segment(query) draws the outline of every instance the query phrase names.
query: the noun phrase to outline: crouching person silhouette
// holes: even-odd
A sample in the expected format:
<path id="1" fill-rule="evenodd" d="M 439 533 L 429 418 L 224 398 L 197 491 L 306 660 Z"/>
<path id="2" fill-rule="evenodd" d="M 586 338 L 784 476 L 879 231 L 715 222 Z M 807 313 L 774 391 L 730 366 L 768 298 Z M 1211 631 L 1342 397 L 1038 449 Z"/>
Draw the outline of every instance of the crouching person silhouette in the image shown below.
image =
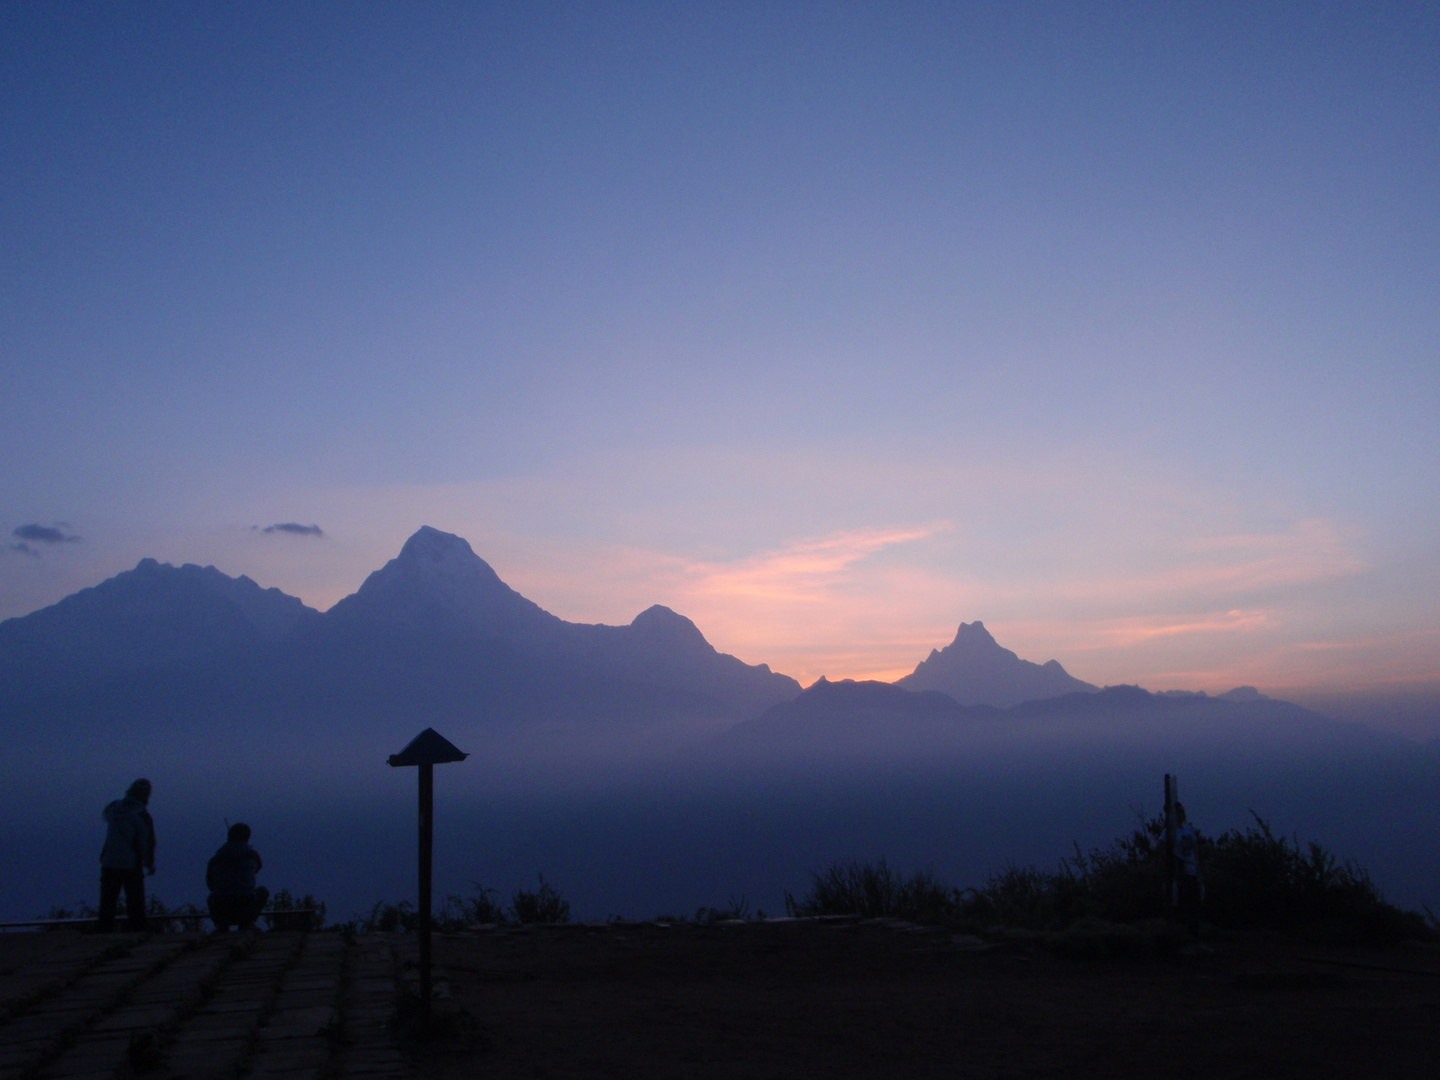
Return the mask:
<path id="1" fill-rule="evenodd" d="M 252 928 L 269 898 L 269 889 L 256 886 L 255 879 L 263 864 L 260 855 L 250 846 L 251 828 L 243 822 L 229 826 L 227 841 L 208 862 L 205 882 L 209 888 L 208 907 L 217 933 L 225 933 L 232 924 L 243 930 Z"/>

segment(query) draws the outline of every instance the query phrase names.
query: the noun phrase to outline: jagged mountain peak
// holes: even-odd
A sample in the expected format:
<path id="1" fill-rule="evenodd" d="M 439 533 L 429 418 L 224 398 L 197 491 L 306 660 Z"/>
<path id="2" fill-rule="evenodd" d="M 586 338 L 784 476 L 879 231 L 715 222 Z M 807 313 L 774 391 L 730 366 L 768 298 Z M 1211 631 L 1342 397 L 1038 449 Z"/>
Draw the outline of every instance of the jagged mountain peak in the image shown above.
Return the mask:
<path id="1" fill-rule="evenodd" d="M 959 654 L 973 658 L 983 658 L 990 661 L 999 660 L 1021 660 L 1015 652 L 1000 645 L 980 620 L 969 623 L 961 623 L 952 642 L 942 652 Z"/>
<path id="2" fill-rule="evenodd" d="M 665 606 L 656 604 L 637 615 L 630 625 L 643 639 L 666 642 L 711 652 L 715 651 L 693 621 Z"/>
<path id="3" fill-rule="evenodd" d="M 934 659 L 943 653 L 950 654 L 956 653 L 971 656 L 1001 655 L 1019 659 L 1013 651 L 1002 648 L 979 619 L 971 623 L 960 623 L 955 636 L 951 643 L 943 649 L 932 649 L 928 659 Z"/>
<path id="4" fill-rule="evenodd" d="M 446 533 L 429 526 L 422 526 L 405 542 L 394 563 L 410 573 L 424 575 L 438 581 L 467 582 L 478 582 L 486 584 L 502 584 L 497 574 L 487 562 L 475 553 L 468 541 L 456 534 Z"/>
<path id="5" fill-rule="evenodd" d="M 978 646 L 987 645 L 999 648 L 998 644 L 980 619 L 970 623 L 961 622 L 953 643 L 958 644 L 963 643 Z"/>
<path id="6" fill-rule="evenodd" d="M 465 538 L 427 526 L 423 526 L 408 538 L 397 556 L 363 583 L 360 589 L 376 588 L 385 581 L 403 577 L 413 583 L 423 583 L 435 588 L 463 590 L 481 588 L 506 587 L 490 565 L 477 555 Z M 385 578 L 376 579 L 378 574 L 386 574 Z"/>
<path id="7" fill-rule="evenodd" d="M 450 533 L 425 525 L 416 530 L 406 541 L 397 557 L 401 561 L 459 562 L 470 559 L 479 560 L 468 541 L 456 534 Z"/>
<path id="8" fill-rule="evenodd" d="M 408 538 L 398 555 L 367 577 L 357 592 L 337 603 L 331 610 L 339 618 L 362 618 L 394 623 L 421 624 L 453 619 L 488 632 L 507 634 L 537 632 L 559 624 L 560 620 L 510 588 L 462 537 L 424 525 Z"/>
<path id="9" fill-rule="evenodd" d="M 1041 665 L 1019 658 L 1016 653 L 1000 645 L 980 620 L 970 623 L 961 623 L 952 642 L 941 650 L 935 650 L 909 674 L 895 684 L 909 690 L 937 690 L 950 696 L 963 705 L 986 705 L 1008 707 L 1024 701 L 1076 692 L 1093 692 L 1098 688 L 1071 676 L 1053 659 Z"/>

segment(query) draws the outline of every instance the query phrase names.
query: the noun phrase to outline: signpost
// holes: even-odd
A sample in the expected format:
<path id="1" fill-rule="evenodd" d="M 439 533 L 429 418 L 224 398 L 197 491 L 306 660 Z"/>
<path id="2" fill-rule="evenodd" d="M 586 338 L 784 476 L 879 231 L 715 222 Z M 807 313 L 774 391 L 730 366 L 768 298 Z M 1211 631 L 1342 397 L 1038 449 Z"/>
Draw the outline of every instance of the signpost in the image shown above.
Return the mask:
<path id="1" fill-rule="evenodd" d="M 431 906 L 433 831 L 433 767 L 437 764 L 462 761 L 468 756 L 431 728 L 426 728 L 399 753 L 390 756 L 387 763 L 393 767 L 419 766 L 419 938 L 420 956 L 420 1030 L 428 1032 L 430 1025 L 431 997 Z"/>

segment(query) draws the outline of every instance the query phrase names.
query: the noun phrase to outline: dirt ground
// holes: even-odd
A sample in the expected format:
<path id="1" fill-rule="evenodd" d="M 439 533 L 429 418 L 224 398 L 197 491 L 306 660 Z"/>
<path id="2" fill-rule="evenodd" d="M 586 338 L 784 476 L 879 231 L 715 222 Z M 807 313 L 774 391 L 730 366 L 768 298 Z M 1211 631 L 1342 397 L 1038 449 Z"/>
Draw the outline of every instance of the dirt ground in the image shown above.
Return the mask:
<path id="1" fill-rule="evenodd" d="M 1427 946 L 1381 950 L 1342 949 L 1254 935 L 1211 939 L 1215 954 L 1185 959 L 1084 960 L 1061 957 L 1033 943 L 991 944 L 949 932 L 919 932 L 881 923 L 781 922 L 709 925 L 636 924 L 503 930 L 437 939 L 435 957 L 451 997 L 442 1006 L 463 1016 L 461 1035 L 417 1053 L 411 1062 L 420 1075 L 445 1078 L 496 1077 L 1419 1077 L 1440 1075 L 1440 952 Z"/>

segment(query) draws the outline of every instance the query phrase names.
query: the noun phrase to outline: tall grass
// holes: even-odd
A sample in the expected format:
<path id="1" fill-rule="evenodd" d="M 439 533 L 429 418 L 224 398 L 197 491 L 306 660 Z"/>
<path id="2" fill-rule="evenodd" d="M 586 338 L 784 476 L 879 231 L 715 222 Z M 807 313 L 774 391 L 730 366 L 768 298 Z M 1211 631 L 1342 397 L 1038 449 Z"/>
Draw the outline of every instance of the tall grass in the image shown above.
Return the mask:
<path id="1" fill-rule="evenodd" d="M 540 874 L 538 888 L 534 891 L 518 889 L 512 894 L 510 911 L 515 922 L 522 924 L 547 924 L 568 923 L 571 919 L 570 904 L 557 889 Z"/>
<path id="2" fill-rule="evenodd" d="M 930 922 L 946 919 L 953 909 L 953 900 L 948 889 L 927 870 L 918 870 L 906 875 L 893 870 L 883 858 L 874 863 L 861 863 L 855 860 L 831 865 L 813 874 L 810 890 L 800 900 L 787 891 L 785 895 L 786 912 L 791 916 L 856 915 L 865 918 L 891 917 L 920 922 Z"/>
<path id="3" fill-rule="evenodd" d="M 449 894 L 432 914 L 431 927 L 438 932 L 448 933 L 479 925 L 515 925 L 568 923 L 571 918 L 570 904 L 560 891 L 541 874 L 536 890 L 516 889 L 509 905 L 500 904 L 498 891 L 472 881 L 473 891 L 469 896 Z M 408 900 L 397 903 L 381 901 L 376 903 L 367 916 L 358 917 L 350 925 L 357 931 L 416 933 L 419 927 L 419 913 Z"/>
<path id="4" fill-rule="evenodd" d="M 1060 932 L 1082 920 L 1132 924 L 1163 918 L 1167 912 L 1162 817 L 1145 820 L 1107 847 L 1077 851 L 1052 870 L 1012 865 L 992 874 L 982 886 L 951 890 L 926 870 L 904 875 L 885 863 L 838 862 L 812 874 L 811 888 L 799 899 L 786 892 L 787 913 L 794 915 L 892 916 L 923 923 L 1013 927 Z M 1198 835 L 1205 894 L 1202 919 L 1211 926 L 1229 929 L 1260 927 L 1356 943 L 1382 943 L 1440 938 L 1440 925 L 1433 914 L 1405 911 L 1389 903 L 1361 866 L 1338 859 L 1321 845 L 1278 835 L 1256 814 L 1252 825 L 1211 838 Z"/>
<path id="5" fill-rule="evenodd" d="M 1303 928 L 1328 937 L 1360 941 L 1434 937 L 1435 923 L 1418 912 L 1401 910 L 1388 902 L 1363 868 L 1350 860 L 1340 861 L 1319 843 L 1301 844 L 1298 839 L 1275 835 L 1267 822 L 1255 815 L 1255 824 L 1243 831 L 1233 830 L 1220 836 L 1207 851 L 1202 841 L 1202 858 L 1207 857 L 1207 916 L 1219 925 L 1261 925 L 1279 929 Z"/>

